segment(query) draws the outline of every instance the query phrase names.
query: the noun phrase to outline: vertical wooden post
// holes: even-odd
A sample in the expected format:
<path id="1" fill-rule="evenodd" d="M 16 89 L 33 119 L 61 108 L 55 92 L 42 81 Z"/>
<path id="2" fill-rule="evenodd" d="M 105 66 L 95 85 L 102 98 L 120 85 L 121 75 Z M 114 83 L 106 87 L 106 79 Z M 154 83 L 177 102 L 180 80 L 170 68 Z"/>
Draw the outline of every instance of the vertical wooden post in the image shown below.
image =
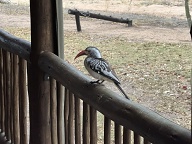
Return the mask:
<path id="1" fill-rule="evenodd" d="M 191 41 L 192 39 L 192 24 L 190 29 Z"/>
<path id="2" fill-rule="evenodd" d="M 51 144 L 51 140 L 50 105 L 50 81 L 48 75 L 39 69 L 38 64 L 38 60 L 39 54 L 43 51 L 47 51 L 54 52 L 54 48 L 57 48 L 56 24 L 55 9 L 55 1 L 49 0 L 30 0 L 31 22 L 31 53 L 30 57 L 31 63 L 28 68 L 28 87 L 29 91 L 30 113 L 30 144 Z"/>
<path id="3" fill-rule="evenodd" d="M 6 115 L 7 115 L 6 110 L 7 109 L 6 104 L 6 75 L 7 77 L 6 70 L 6 59 L 5 54 L 6 56 L 6 51 L 3 50 L 3 93 L 4 91 L 3 96 L 4 96 L 3 101 L 4 107 L 3 105 L 4 109 L 4 120 L 3 118 L 4 125 L 4 129 L 3 132 L 4 130 L 6 136 L 7 133 L 7 126 L 6 122 L 7 124 Z"/>
<path id="4" fill-rule="evenodd" d="M 80 107 L 81 109 L 80 104 L 80 100 L 76 95 L 75 98 L 75 144 L 81 144 L 81 118 Z"/>
<path id="5" fill-rule="evenodd" d="M 134 131 L 134 144 L 140 144 L 140 136 L 136 133 Z"/>
<path id="6" fill-rule="evenodd" d="M 144 138 L 144 140 L 143 144 L 151 144 L 148 140 Z"/>
<path id="7" fill-rule="evenodd" d="M 128 23 L 127 21 L 128 27 L 132 27 L 132 19 L 131 21 L 127 19 Z"/>
<path id="8" fill-rule="evenodd" d="M 50 86 L 50 90 L 51 94 L 50 98 L 51 102 L 50 100 L 51 112 L 51 132 L 52 140 L 52 144 L 58 144 L 57 129 L 57 101 L 56 88 L 57 90 L 56 86 L 56 82 L 52 77 L 51 79 Z"/>
<path id="9" fill-rule="evenodd" d="M 90 106 L 90 144 L 97 144 L 97 112 L 94 108 Z"/>
<path id="10" fill-rule="evenodd" d="M 83 103 L 83 144 L 89 144 L 90 142 L 89 143 L 90 137 L 89 136 L 90 132 L 89 129 L 90 131 L 89 126 L 90 126 L 89 123 L 90 125 L 89 118 L 90 120 L 89 113 L 89 105 L 84 102 Z"/>
<path id="11" fill-rule="evenodd" d="M 4 101 L 4 87 L 3 83 L 4 85 L 3 79 L 4 81 L 3 76 L 4 76 L 3 73 L 4 75 L 3 68 L 4 70 L 3 63 L 3 51 L 1 48 L 0 53 L 1 57 L 0 58 L 0 90 L 1 94 L 0 92 L 1 98 L 0 96 L 1 101 L 0 105 L 1 109 L 1 115 L 0 119 L 1 127 L 1 131 L 5 131 L 5 125 L 4 120 L 5 116 Z"/>
<path id="12" fill-rule="evenodd" d="M 14 64 L 13 68 L 14 72 L 13 71 L 14 75 L 14 79 L 13 83 L 14 87 L 13 88 L 13 120 L 14 124 L 13 122 L 14 138 L 14 144 L 20 144 L 20 133 L 19 118 L 19 70 L 18 61 L 18 57 L 19 56 L 15 55 L 13 57 Z"/>
<path id="13" fill-rule="evenodd" d="M 57 121 L 58 119 L 58 123 L 57 127 L 58 125 L 57 131 L 58 129 L 58 144 L 64 144 L 65 140 L 64 142 L 65 138 L 64 125 L 64 103 L 65 99 L 64 94 L 64 89 L 63 85 L 62 85 L 59 83 L 57 83 L 57 87 L 58 91 L 57 90 L 58 100 L 57 98 L 58 102 L 57 101 L 58 105 L 58 117 Z"/>
<path id="14" fill-rule="evenodd" d="M 8 141 L 11 140 L 11 118 L 10 120 L 11 114 L 11 64 L 10 53 L 8 52 L 4 53 L 6 54 L 5 56 L 6 62 L 5 60 L 6 64 L 5 66 L 6 68 L 6 76 L 7 74 L 6 79 L 6 130 L 7 128 L 6 132 L 6 136 Z"/>
<path id="15" fill-rule="evenodd" d="M 7 52 L 5 51 L 3 51 L 3 55 L 4 55 L 3 59 L 3 63 L 4 69 L 3 68 L 4 75 L 3 80 L 4 78 L 4 85 L 3 83 L 4 87 L 4 102 L 5 116 L 5 135 L 8 135 L 8 121 L 7 108 L 8 110 L 7 101 L 7 75 L 8 77 L 7 70 L 7 63 L 6 59 L 8 58 L 6 58 Z"/>
<path id="16" fill-rule="evenodd" d="M 115 144 L 121 144 L 121 126 L 119 124 L 115 123 Z"/>
<path id="17" fill-rule="evenodd" d="M 111 136 L 111 120 L 106 117 L 104 117 L 104 144 L 110 144 Z"/>
<path id="18" fill-rule="evenodd" d="M 74 144 L 74 137 L 75 139 L 74 135 L 74 131 L 73 126 L 74 128 L 74 121 L 73 123 L 74 117 L 74 96 L 69 90 L 69 109 L 68 124 L 68 139 L 69 139 L 68 143 L 70 144 Z"/>
<path id="19" fill-rule="evenodd" d="M 2 72 L 2 64 L 3 60 L 2 57 L 3 59 L 2 54 L 2 49 L 0 49 L 0 129 L 3 129 L 2 128 L 2 105 L 3 107 L 2 102 L 2 96 L 3 98 L 2 89 L 2 81 L 3 77 Z M 0 131 L 1 132 L 3 130 Z"/>
<path id="20" fill-rule="evenodd" d="M 131 144 L 131 130 L 127 129 L 128 128 L 123 127 L 123 144 Z"/>
<path id="21" fill-rule="evenodd" d="M 14 95 L 14 57 L 13 59 L 14 55 L 15 54 L 11 53 L 11 141 L 14 142 L 14 128 L 13 130 L 14 121 L 13 117 L 14 113 L 13 103 Z"/>
<path id="22" fill-rule="evenodd" d="M 82 30 L 81 29 L 80 18 L 79 14 L 75 14 L 75 17 L 77 29 L 78 32 Z"/>
<path id="23" fill-rule="evenodd" d="M 65 135 L 65 144 L 68 144 L 69 143 L 69 139 L 68 134 L 69 136 L 68 132 L 69 134 L 68 129 L 69 125 L 68 120 L 69 116 L 68 118 L 69 114 L 69 90 L 65 88 L 65 95 L 64 110 L 64 121 Z"/>
<path id="24" fill-rule="evenodd" d="M 28 143 L 27 126 L 27 88 L 26 73 L 26 69 L 27 63 L 24 59 L 20 58 L 19 59 L 19 79 L 20 83 L 19 87 L 20 95 L 20 111 L 19 109 L 20 115 L 20 130 L 21 142 L 19 143 L 23 144 L 27 144 Z"/>

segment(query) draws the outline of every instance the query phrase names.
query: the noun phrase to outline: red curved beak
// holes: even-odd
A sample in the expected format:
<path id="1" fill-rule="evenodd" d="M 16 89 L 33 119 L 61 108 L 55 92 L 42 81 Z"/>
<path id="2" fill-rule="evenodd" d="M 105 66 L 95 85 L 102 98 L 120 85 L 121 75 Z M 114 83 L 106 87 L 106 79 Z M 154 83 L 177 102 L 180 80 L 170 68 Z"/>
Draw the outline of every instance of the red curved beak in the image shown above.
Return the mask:
<path id="1" fill-rule="evenodd" d="M 86 54 L 84 49 L 83 51 L 79 52 L 74 59 L 74 60 L 79 57 L 83 55 L 87 55 Z"/>

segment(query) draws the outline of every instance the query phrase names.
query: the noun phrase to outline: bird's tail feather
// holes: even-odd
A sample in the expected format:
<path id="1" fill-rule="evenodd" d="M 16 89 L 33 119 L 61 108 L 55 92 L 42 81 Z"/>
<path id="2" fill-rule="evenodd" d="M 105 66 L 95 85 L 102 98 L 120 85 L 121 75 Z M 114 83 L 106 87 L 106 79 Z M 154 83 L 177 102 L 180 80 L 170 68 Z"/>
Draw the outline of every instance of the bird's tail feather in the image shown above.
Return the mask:
<path id="1" fill-rule="evenodd" d="M 122 94 L 128 99 L 129 99 L 129 98 L 122 88 L 121 87 L 119 83 L 115 83 L 114 81 L 114 83 Z"/>

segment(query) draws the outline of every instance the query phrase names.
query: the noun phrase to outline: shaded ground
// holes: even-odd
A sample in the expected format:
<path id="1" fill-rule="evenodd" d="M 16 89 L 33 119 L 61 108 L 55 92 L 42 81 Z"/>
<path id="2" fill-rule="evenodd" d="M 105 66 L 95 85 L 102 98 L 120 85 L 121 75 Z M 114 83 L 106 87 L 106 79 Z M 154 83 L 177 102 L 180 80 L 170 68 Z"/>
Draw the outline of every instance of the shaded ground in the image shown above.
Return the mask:
<path id="1" fill-rule="evenodd" d="M 154 4 L 133 2 L 132 4 L 124 3 L 117 1 L 110 1 L 107 3 L 102 3 L 95 1 L 90 2 L 84 1 L 79 2 L 68 1 L 64 5 L 65 9 L 64 14 L 65 44 L 66 52 L 71 54 L 67 59 L 74 65 L 78 65 L 83 61 L 74 62 L 72 59 L 77 52 L 89 43 L 91 46 L 99 43 L 109 47 L 102 49 L 104 56 L 112 61 L 117 56 L 125 59 L 130 53 L 123 53 L 114 48 L 116 52 L 115 54 L 111 49 L 113 44 L 117 46 L 116 41 L 120 41 L 119 48 L 126 44 L 132 46 L 135 51 L 132 53 L 139 53 L 140 49 L 144 48 L 146 53 L 138 57 L 138 60 L 133 59 L 133 62 L 123 63 L 122 67 L 114 60 L 115 68 L 122 81 L 122 86 L 132 99 L 152 109 L 177 123 L 190 129 L 191 121 L 191 104 L 190 71 L 190 62 L 191 56 L 186 60 L 182 60 L 183 56 L 179 60 L 180 65 L 173 66 L 175 70 L 167 70 L 167 63 L 173 59 L 166 54 L 166 57 L 162 54 L 159 61 L 165 61 L 164 63 L 151 66 L 147 62 L 149 54 L 154 54 L 154 59 L 158 56 L 159 52 L 155 55 L 156 51 L 152 51 L 153 47 L 158 47 L 158 51 L 160 46 L 168 53 L 174 53 L 174 49 L 183 48 L 183 51 L 178 52 L 186 56 L 190 51 L 191 42 L 187 22 L 185 16 L 184 6 L 179 4 L 158 5 L 159 3 Z M 0 27 L 9 31 L 20 37 L 30 40 L 29 32 L 30 25 L 29 10 L 28 6 L 0 5 L 0 19 L 1 17 Z M 74 17 L 75 16 L 67 15 L 67 8 L 77 8 L 77 9 L 109 15 L 116 17 L 128 18 L 133 20 L 133 27 L 128 27 L 124 24 L 114 23 L 106 21 L 87 18 L 81 18 L 82 33 L 77 33 Z M 166 82 L 156 86 L 161 88 L 154 88 L 155 84 L 153 82 L 155 78 L 162 79 Z M 118 92 L 110 83 L 104 83 L 110 88 Z M 78 49 L 75 44 L 80 42 L 83 43 Z M 184 69 L 187 74 L 182 73 L 183 68 Z M 174 81 L 167 81 L 172 77 Z M 81 65 L 78 67 L 83 70 Z M 149 89 L 155 89 L 153 92 Z M 186 91 L 183 86 L 187 87 Z M 177 63 L 176 59 L 173 63 Z M 145 89 L 147 84 L 148 89 Z M 149 70 L 153 67 L 152 71 Z M 167 90 L 164 89 L 168 86 Z M 172 104 L 168 104 L 169 101 Z M 160 91 L 162 89 L 165 91 Z"/>

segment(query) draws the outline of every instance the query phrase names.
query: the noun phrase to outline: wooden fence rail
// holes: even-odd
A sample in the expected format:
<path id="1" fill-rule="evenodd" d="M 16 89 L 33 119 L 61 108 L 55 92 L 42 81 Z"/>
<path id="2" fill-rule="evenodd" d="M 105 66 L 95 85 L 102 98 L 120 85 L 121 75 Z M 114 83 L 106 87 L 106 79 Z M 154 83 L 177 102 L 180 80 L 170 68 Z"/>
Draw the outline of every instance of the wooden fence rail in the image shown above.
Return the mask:
<path id="1" fill-rule="evenodd" d="M 50 52 L 42 52 L 38 61 L 39 67 L 48 75 L 50 83 L 50 113 L 51 135 L 51 143 L 54 144 L 90 144 L 95 144 L 100 143 L 109 144 L 113 143 L 118 144 L 150 144 L 150 142 L 157 144 L 191 144 L 191 132 L 188 130 L 168 120 L 138 104 L 128 100 L 109 90 L 101 85 L 91 85 L 89 78 L 67 63 Z M 27 83 L 26 81 L 27 75 L 26 71 L 27 67 L 27 60 L 29 63 L 30 43 L 17 38 L 13 41 L 14 37 L 4 31 L 0 31 L 0 126 L 1 132 L 5 132 L 6 139 L 16 144 L 27 144 L 29 135 L 28 131 L 27 116 Z M 16 50 L 11 46 L 16 46 Z M 35 113 L 39 113 L 39 111 L 35 111 Z M 6 42 L 11 40 L 11 43 Z"/>
<path id="2" fill-rule="evenodd" d="M 134 130 L 134 137 L 135 143 L 140 143 L 140 136 L 141 136 L 152 142 L 156 144 L 189 144 L 191 141 L 191 132 L 188 130 L 166 119 L 154 112 L 138 104 L 128 100 L 122 97 L 117 94 L 112 92 L 103 86 L 99 85 L 100 86 L 95 86 L 90 84 L 90 79 L 78 70 L 67 63 L 53 54 L 48 52 L 43 52 L 40 57 L 39 61 L 39 65 L 42 70 L 50 75 L 63 85 L 70 91 L 92 107 L 93 107 L 99 111 L 107 117 L 116 122 L 116 131 L 115 140 L 119 139 L 119 125 L 121 125 L 128 129 Z M 89 118 L 87 114 L 84 120 L 85 125 L 83 126 L 85 130 L 85 136 L 88 133 L 87 128 Z M 84 107 L 84 111 L 89 111 L 88 107 Z M 89 138 L 83 138 L 87 141 L 89 141 Z M 120 141 L 115 143 L 121 142 Z"/>
<path id="3" fill-rule="evenodd" d="M 128 24 L 129 27 L 132 26 L 132 20 L 121 18 L 117 18 L 110 16 L 109 16 L 98 14 L 88 12 L 80 11 L 76 9 L 75 10 L 69 9 L 68 12 L 68 14 L 75 15 L 76 24 L 77 28 L 77 31 L 81 31 L 80 16 L 82 16 L 92 18 L 100 19 L 109 21 L 121 23 L 125 23 Z"/>
<path id="4" fill-rule="evenodd" d="M 10 33 L 7 32 L 1 29 L 0 30 L 0 48 L 1 48 L 12 53 L 13 53 L 26 60 L 29 62 L 31 49 L 31 46 L 30 42 L 27 41 L 10 34 Z"/>

